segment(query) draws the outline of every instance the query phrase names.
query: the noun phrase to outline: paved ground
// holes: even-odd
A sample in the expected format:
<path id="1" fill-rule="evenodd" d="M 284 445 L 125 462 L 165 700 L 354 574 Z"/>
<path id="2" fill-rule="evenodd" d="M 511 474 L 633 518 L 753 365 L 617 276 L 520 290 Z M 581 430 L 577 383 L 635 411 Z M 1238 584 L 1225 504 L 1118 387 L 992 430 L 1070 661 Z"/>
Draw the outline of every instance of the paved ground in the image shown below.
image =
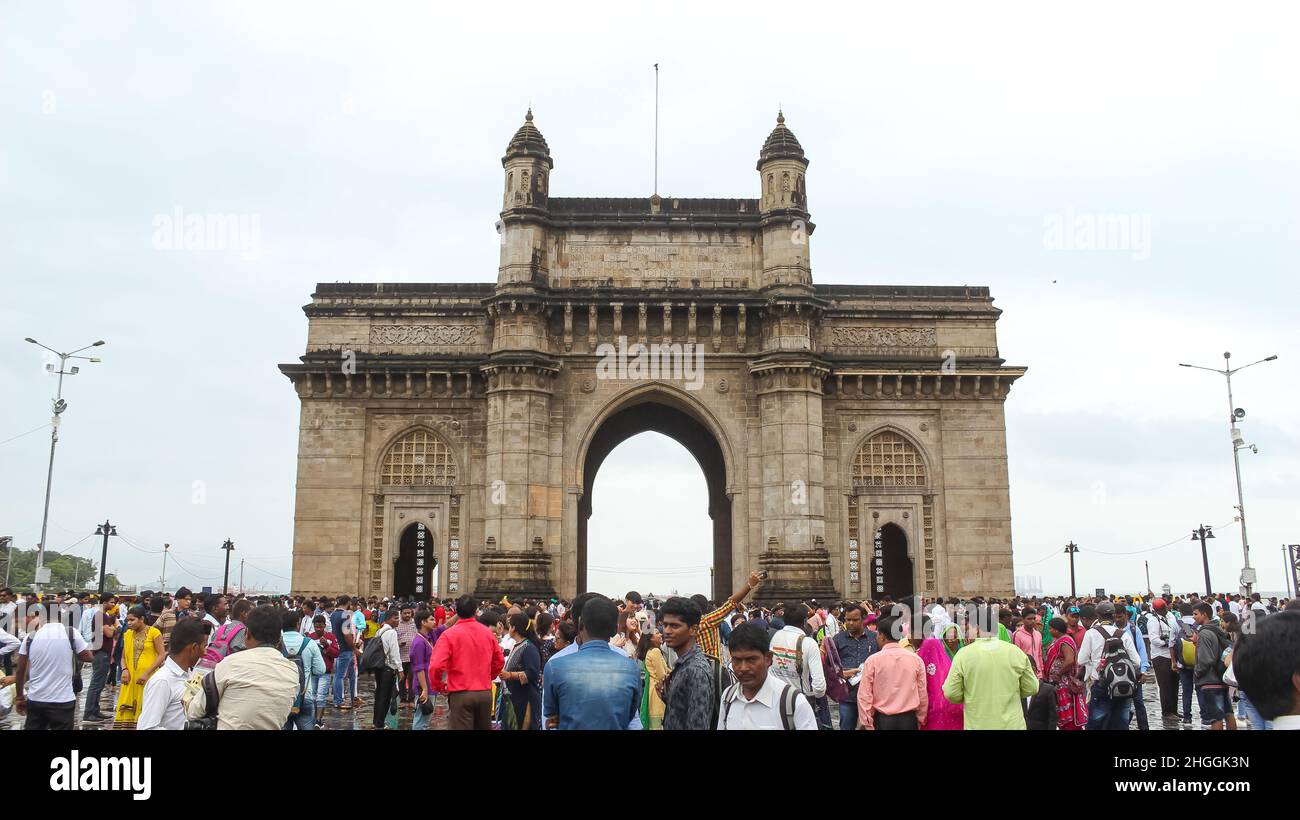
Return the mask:
<path id="1" fill-rule="evenodd" d="M 365 674 L 359 681 L 359 695 L 365 701 L 363 706 L 349 710 L 327 710 L 324 720 L 326 729 L 370 729 L 373 721 L 374 686 L 373 677 Z M 1158 687 L 1153 683 L 1144 686 L 1144 698 L 1151 730 L 1166 729 L 1176 730 L 1189 729 L 1200 729 L 1198 705 L 1194 696 L 1192 702 L 1193 723 L 1187 727 L 1176 721 L 1169 725 L 1161 725 Z M 430 729 L 446 729 L 447 702 L 444 697 L 439 696 L 436 701 Z M 80 717 L 84 709 L 82 696 L 78 696 L 78 728 L 101 730 L 111 729 L 111 722 L 81 724 Z M 22 727 L 23 719 L 14 713 L 0 721 L 0 729 L 18 729 Z M 110 687 L 104 691 L 103 710 L 105 714 L 112 715 L 111 705 L 115 700 L 118 690 Z M 399 729 L 410 729 L 412 709 L 399 709 Z M 83 669 L 83 678 L 88 685 L 89 679 L 89 665 Z M 836 710 L 832 709 L 833 721 L 838 722 Z M 1246 727 L 1245 721 L 1239 719 L 1239 726 Z M 1138 728 L 1134 719 L 1129 728 Z"/>

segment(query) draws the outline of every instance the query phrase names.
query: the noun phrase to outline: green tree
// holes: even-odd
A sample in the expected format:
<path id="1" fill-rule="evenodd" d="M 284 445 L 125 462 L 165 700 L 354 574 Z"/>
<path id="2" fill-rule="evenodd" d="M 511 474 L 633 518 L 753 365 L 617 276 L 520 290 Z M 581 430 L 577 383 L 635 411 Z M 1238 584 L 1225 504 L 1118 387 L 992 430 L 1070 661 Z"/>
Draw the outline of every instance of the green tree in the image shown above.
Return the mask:
<path id="1" fill-rule="evenodd" d="M 45 587 L 52 589 L 98 589 L 98 577 L 95 562 L 87 558 L 46 550 L 44 563 L 50 570 L 50 581 Z M 12 547 L 4 558 L 12 562 L 9 571 L 9 585 L 18 591 L 30 587 L 34 584 L 37 549 L 26 550 Z M 121 583 L 111 572 L 106 578 L 105 588 L 109 590 L 120 589 Z"/>

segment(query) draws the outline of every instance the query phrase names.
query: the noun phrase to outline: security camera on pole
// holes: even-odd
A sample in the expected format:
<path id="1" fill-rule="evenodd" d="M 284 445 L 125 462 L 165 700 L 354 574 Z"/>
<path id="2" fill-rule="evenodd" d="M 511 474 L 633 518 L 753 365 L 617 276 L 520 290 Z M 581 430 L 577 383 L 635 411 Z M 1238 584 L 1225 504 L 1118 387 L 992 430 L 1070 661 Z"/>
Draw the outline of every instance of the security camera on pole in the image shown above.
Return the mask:
<path id="1" fill-rule="evenodd" d="M 1237 368 L 1228 367 L 1231 356 L 1230 352 L 1224 352 L 1225 366 L 1223 370 L 1180 363 L 1179 366 L 1210 371 L 1224 376 L 1226 380 L 1228 398 L 1229 418 L 1233 447 L 1233 453 L 1238 499 L 1238 518 L 1240 522 L 1243 553 L 1243 566 L 1240 578 L 1241 593 L 1250 596 L 1252 587 L 1256 582 L 1256 571 L 1251 567 L 1246 522 L 1246 518 L 1240 468 L 1239 453 L 1240 449 L 1249 449 L 1257 454 L 1258 448 L 1254 445 L 1246 445 L 1241 435 L 1238 422 L 1246 417 L 1246 413 L 1244 409 L 1234 407 L 1231 383 L 1231 375 L 1257 364 L 1277 360 L 1277 356 L 1273 355 Z"/>
<path id="2" fill-rule="evenodd" d="M 99 358 L 75 355 L 89 348 L 105 345 L 104 341 L 100 340 L 69 353 L 60 353 L 28 336 L 24 341 L 37 345 L 59 357 L 58 370 L 53 363 L 46 364 L 46 370 L 59 376 L 57 391 L 53 406 L 51 442 L 41 537 L 39 545 L 34 578 L 33 588 L 39 595 L 42 584 L 49 583 L 50 571 L 44 565 L 44 556 L 48 531 L 48 524 L 54 459 L 61 416 L 67 408 L 67 403 L 61 397 L 63 376 L 68 375 L 76 375 L 80 369 L 75 366 L 67 368 L 68 359 L 82 359 L 94 363 L 101 362 Z"/>

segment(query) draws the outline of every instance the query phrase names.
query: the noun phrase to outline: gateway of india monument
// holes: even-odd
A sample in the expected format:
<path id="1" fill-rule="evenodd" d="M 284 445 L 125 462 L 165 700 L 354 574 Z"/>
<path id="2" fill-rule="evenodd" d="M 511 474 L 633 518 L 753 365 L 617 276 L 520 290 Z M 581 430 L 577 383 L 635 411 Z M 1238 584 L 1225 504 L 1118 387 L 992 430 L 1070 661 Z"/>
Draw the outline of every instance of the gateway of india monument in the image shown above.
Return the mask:
<path id="1" fill-rule="evenodd" d="M 770 572 L 761 600 L 1010 595 L 1013 579 L 1004 401 L 1025 368 L 1005 366 L 996 342 L 997 310 L 987 287 L 814 284 L 810 252 L 809 158 L 781 115 L 757 154 L 758 198 L 551 198 L 552 154 L 530 111 L 504 151 L 500 262 L 495 281 L 450 284 L 320 283 L 311 297 L 306 352 L 297 363 L 280 365 L 301 401 L 292 592 L 308 594 L 569 598 L 587 588 L 588 520 L 602 499 L 592 491 L 601 463 L 620 442 L 648 430 L 679 441 L 699 461 L 708 487 L 714 590 L 687 590 L 723 599 L 755 568 Z M 611 350 L 643 351 L 640 344 L 665 357 L 662 369 L 602 367 Z M 680 379 L 666 356 L 694 362 L 702 349 L 702 378 Z M 650 481 L 641 497 L 656 503 Z"/>

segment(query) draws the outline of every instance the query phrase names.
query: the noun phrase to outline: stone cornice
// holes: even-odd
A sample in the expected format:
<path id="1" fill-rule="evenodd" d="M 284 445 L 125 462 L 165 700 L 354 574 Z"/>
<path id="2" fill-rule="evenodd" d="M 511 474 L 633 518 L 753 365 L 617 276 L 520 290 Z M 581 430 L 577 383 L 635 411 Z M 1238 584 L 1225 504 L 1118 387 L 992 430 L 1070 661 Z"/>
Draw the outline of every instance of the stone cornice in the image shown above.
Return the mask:
<path id="1" fill-rule="evenodd" d="M 987 400 L 1004 400 L 1014 382 L 1028 371 L 1023 367 L 962 367 L 949 372 L 941 365 L 933 369 L 913 369 L 854 367 L 835 367 L 825 379 L 825 391 L 828 396 L 846 399 L 889 400 L 900 399 Z"/>

